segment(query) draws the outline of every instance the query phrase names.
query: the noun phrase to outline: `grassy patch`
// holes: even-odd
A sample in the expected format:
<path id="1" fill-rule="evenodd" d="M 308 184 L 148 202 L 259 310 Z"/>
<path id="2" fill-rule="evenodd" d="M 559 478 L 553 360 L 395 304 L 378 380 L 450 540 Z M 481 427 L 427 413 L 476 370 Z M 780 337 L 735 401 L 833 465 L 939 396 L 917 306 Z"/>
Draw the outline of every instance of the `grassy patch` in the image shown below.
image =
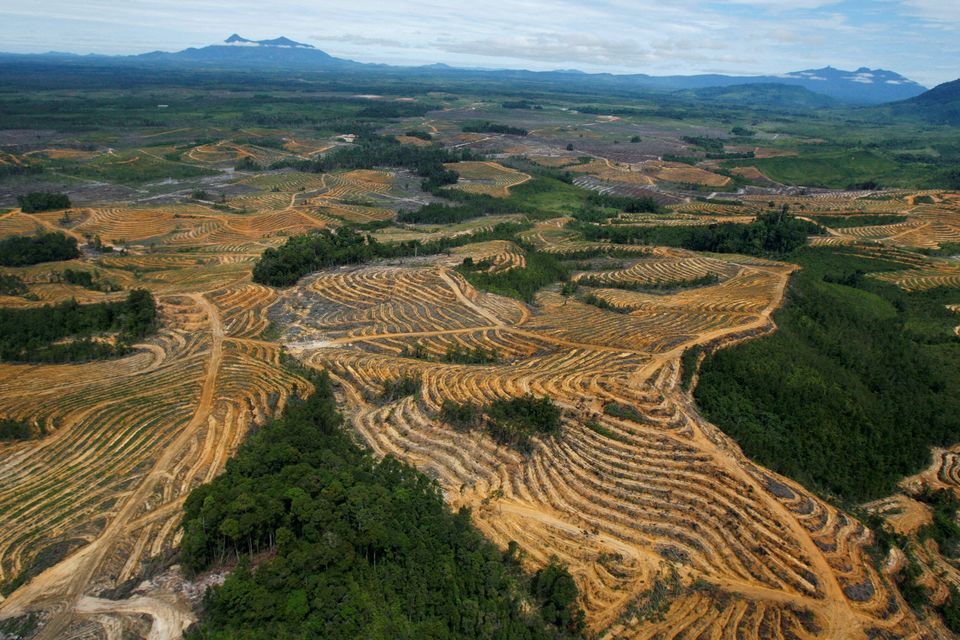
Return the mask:
<path id="1" fill-rule="evenodd" d="M 617 418 L 640 423 L 645 422 L 642 416 L 635 408 L 614 402 L 608 402 L 603 407 L 603 412 L 608 415 Z"/>
<path id="2" fill-rule="evenodd" d="M 861 185 L 893 183 L 899 184 L 902 179 L 893 177 L 901 168 L 900 164 L 886 156 L 873 151 L 860 149 L 851 149 L 801 155 L 751 159 L 747 161 L 729 161 L 726 166 L 754 166 L 770 178 L 781 183 L 830 188 L 846 188 Z"/>

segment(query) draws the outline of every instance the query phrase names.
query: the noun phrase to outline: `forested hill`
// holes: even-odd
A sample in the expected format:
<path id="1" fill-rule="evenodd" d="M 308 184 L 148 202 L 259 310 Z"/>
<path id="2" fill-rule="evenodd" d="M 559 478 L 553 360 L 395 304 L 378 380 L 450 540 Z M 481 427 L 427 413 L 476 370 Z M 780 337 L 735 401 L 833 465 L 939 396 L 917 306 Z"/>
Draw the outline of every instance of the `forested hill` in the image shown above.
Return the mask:
<path id="1" fill-rule="evenodd" d="M 929 465 L 931 446 L 948 446 L 960 439 L 960 378 L 956 365 L 960 343 L 954 334 L 955 314 L 946 307 L 955 299 L 953 290 L 940 288 L 908 293 L 866 275 L 903 266 L 829 248 L 803 249 L 786 258 L 803 267 L 794 275 L 784 308 L 776 313 L 777 333 L 716 352 L 704 362 L 695 395 L 706 416 L 738 441 L 750 458 L 821 492 L 856 504 L 891 493 L 900 479 Z"/>
<path id="2" fill-rule="evenodd" d="M 942 84 L 921 95 L 907 101 L 893 105 L 893 112 L 904 115 L 913 115 L 918 116 L 929 122 L 937 124 L 960 125 L 960 79 Z"/>
<path id="3" fill-rule="evenodd" d="M 503 555 L 472 526 L 469 511 L 449 512 L 436 483 L 409 466 L 389 457 L 379 462 L 357 447 L 343 430 L 328 377 L 300 371 L 312 378 L 317 390 L 306 401 L 290 403 L 282 416 L 253 435 L 213 483 L 196 488 L 186 500 L 182 554 L 185 565 L 196 572 L 218 562 L 240 559 L 239 565 L 222 586 L 208 593 L 204 618 L 189 636 L 194 639 L 260 638 L 391 639 L 397 638 L 539 640 L 580 637 L 583 624 L 574 581 L 564 568 L 553 562 L 531 577 L 519 569 L 520 550 L 514 545 Z M 250 569 L 249 559 L 258 559 L 256 569 Z"/>

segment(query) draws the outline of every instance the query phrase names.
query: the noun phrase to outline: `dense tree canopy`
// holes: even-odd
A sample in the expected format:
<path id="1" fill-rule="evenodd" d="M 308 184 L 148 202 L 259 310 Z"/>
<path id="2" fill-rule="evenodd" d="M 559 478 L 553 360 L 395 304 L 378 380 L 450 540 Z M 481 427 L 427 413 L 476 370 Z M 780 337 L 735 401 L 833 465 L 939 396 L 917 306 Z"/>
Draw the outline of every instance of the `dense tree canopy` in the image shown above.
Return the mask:
<path id="1" fill-rule="evenodd" d="M 124 301 L 81 305 L 73 300 L 54 305 L 30 308 L 0 308 L 0 359 L 9 361 L 66 362 L 113 357 L 127 352 L 131 341 L 143 337 L 155 328 L 157 311 L 153 296 L 145 290 L 133 290 Z M 111 333 L 117 338 L 113 341 L 90 339 L 94 334 Z"/>
<path id="2" fill-rule="evenodd" d="M 503 555 L 472 526 L 467 510 L 452 514 L 445 506 L 437 483 L 391 457 L 378 462 L 358 448 L 343 430 L 327 376 L 312 375 L 316 390 L 306 401 L 290 403 L 282 416 L 252 435 L 218 479 L 193 491 L 186 501 L 182 558 L 189 569 L 200 570 L 219 560 L 243 559 L 223 585 L 208 592 L 203 620 L 190 636 L 195 639 L 260 638 L 390 639 L 490 639 L 514 640 L 576 637 L 582 628 L 582 615 L 576 605 L 576 587 L 566 570 L 552 562 L 531 580 L 518 569 L 515 544 Z M 245 560 L 265 550 L 271 551 L 251 569 Z"/>
<path id="3" fill-rule="evenodd" d="M 52 210 L 66 209 L 71 207 L 71 203 L 67 195 L 58 193 L 38 192 L 32 192 L 22 196 L 18 196 L 17 201 L 18 205 L 24 212 L 29 213 L 40 212 Z"/>
<path id="4" fill-rule="evenodd" d="M 59 232 L 50 232 L 31 236 L 13 236 L 0 241 L 0 265 L 7 266 L 26 266 L 46 262 L 68 260 L 80 257 L 76 239 Z"/>
<path id="5" fill-rule="evenodd" d="M 0 442 L 27 439 L 32 435 L 32 431 L 29 425 L 25 422 L 13 419 L 0 419 Z"/>
<path id="6" fill-rule="evenodd" d="M 464 132 L 483 133 L 494 133 L 521 136 L 526 136 L 529 132 L 525 129 L 504 124 L 487 121 L 480 122 L 468 124 L 462 127 Z"/>
<path id="7" fill-rule="evenodd" d="M 441 420 L 460 430 L 483 428 L 498 442 L 514 447 L 522 451 L 528 451 L 532 448 L 531 440 L 532 436 L 551 437 L 559 435 L 561 424 L 561 411 L 548 397 L 526 396 L 505 400 L 497 400 L 482 407 L 467 403 L 459 404 L 449 400 L 444 400 L 440 414 Z"/>
<path id="8" fill-rule="evenodd" d="M 477 287 L 497 294 L 515 298 L 525 302 L 532 302 L 537 291 L 551 283 L 565 280 L 570 276 L 567 267 L 555 257 L 547 253 L 529 250 L 525 252 L 525 265 L 521 268 L 514 268 L 507 271 L 491 272 L 477 270 L 469 262 L 457 268 L 470 283 Z"/>
<path id="9" fill-rule="evenodd" d="M 653 198 L 646 196 L 640 197 L 622 196 L 606 193 L 590 192 L 586 200 L 587 204 L 599 207 L 610 208 L 629 213 L 658 213 L 664 210 Z"/>
<path id="10" fill-rule="evenodd" d="M 755 222 L 749 224 L 721 223 L 704 226 L 656 226 L 602 225 L 573 222 L 572 227 L 582 232 L 587 240 L 606 240 L 620 244 L 645 244 L 682 247 L 693 250 L 723 253 L 741 253 L 751 255 L 776 255 L 788 253 L 804 245 L 809 235 L 821 234 L 824 230 L 816 224 L 795 218 L 783 210 L 761 214 Z"/>
<path id="11" fill-rule="evenodd" d="M 20 277 L 14 274 L 4 274 L 0 273 L 0 295 L 18 296 L 27 293 L 28 289 L 27 286 Z"/>
<path id="12" fill-rule="evenodd" d="M 793 277 L 785 306 L 775 316 L 779 330 L 772 335 L 717 352 L 704 362 L 695 396 L 708 417 L 736 439 L 750 457 L 809 486 L 857 502 L 889 493 L 898 479 L 927 465 L 931 445 L 950 445 L 960 439 L 960 342 L 952 332 L 957 320 L 945 306 L 956 294 L 946 290 L 908 293 L 868 277 L 864 273 L 897 266 L 844 255 L 832 249 L 806 249 L 793 257 L 804 268 Z"/>

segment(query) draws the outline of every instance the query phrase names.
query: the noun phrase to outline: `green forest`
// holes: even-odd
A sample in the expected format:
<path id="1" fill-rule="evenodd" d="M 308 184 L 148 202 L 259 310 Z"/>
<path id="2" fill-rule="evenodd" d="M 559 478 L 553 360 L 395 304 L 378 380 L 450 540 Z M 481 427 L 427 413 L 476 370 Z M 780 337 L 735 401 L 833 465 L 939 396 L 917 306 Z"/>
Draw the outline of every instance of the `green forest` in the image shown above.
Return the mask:
<path id="1" fill-rule="evenodd" d="M 290 286 L 307 274 L 327 267 L 350 264 L 359 264 L 376 259 L 435 254 L 462 245 L 493 240 L 513 240 L 518 232 L 528 229 L 531 225 L 505 222 L 497 224 L 493 228 L 453 237 L 440 238 L 423 243 L 416 240 L 394 243 L 381 243 L 371 236 L 364 235 L 349 227 L 341 227 L 333 231 L 325 229 L 318 232 L 292 236 L 281 247 L 267 249 L 261 255 L 253 269 L 253 282 L 275 286 Z"/>
<path id="2" fill-rule="evenodd" d="M 188 570 L 199 571 L 221 562 L 238 563 L 223 585 L 208 590 L 200 624 L 188 636 L 194 640 L 310 638 L 339 639 L 467 639 L 538 640 L 581 637 L 584 617 L 576 604 L 577 588 L 569 573 L 554 560 L 531 577 L 520 569 L 521 550 L 514 544 L 501 553 L 471 525 L 469 511 L 449 512 L 436 482 L 390 456 L 379 462 L 355 445 L 343 429 L 328 376 L 300 370 L 316 387 L 308 399 L 289 403 L 282 416 L 269 422 L 250 437 L 216 480 L 194 490 L 184 504 L 182 559 Z"/>
<path id="3" fill-rule="evenodd" d="M 447 399 L 443 402 L 440 413 L 440 419 L 459 430 L 467 430 L 482 428 L 492 437 L 499 442 L 525 452 L 532 450 L 531 438 L 535 436 L 554 437 L 560 434 L 561 424 L 561 410 L 547 397 L 526 396 L 505 400 L 496 400 L 484 406 L 478 406 L 470 403 L 460 404 Z"/>
<path id="4" fill-rule="evenodd" d="M 785 209 L 761 214 L 756 221 L 749 224 L 727 223 L 718 223 L 705 226 L 656 226 L 650 227 L 619 225 L 602 225 L 585 223 L 577 221 L 569 223 L 571 228 L 581 232 L 587 240 L 605 240 L 619 244 L 643 244 L 678 247 L 699 251 L 722 253 L 739 253 L 751 255 L 780 255 L 788 253 L 804 245 L 809 235 L 819 235 L 824 232 L 821 226 L 794 217 Z"/>
<path id="5" fill-rule="evenodd" d="M 22 440 L 30 438 L 32 434 L 32 430 L 28 423 L 18 420 L 5 418 L 0 420 L 0 442 L 7 441 Z"/>
<path id="6" fill-rule="evenodd" d="M 13 267 L 26 266 L 40 263 L 75 259 L 80 257 L 76 239 L 59 232 L 47 232 L 32 236 L 13 236 L 0 240 L 0 265 Z"/>
<path id="7" fill-rule="evenodd" d="M 147 290 L 133 290 L 124 301 L 98 303 L 81 305 L 74 300 L 32 308 L 0 308 L 0 360 L 28 362 L 73 362 L 114 357 L 128 352 L 132 341 L 143 337 L 155 329 L 157 322 L 157 309 L 152 295 Z M 91 336 L 108 333 L 115 334 L 115 341 L 95 340 Z"/>
<path id="8" fill-rule="evenodd" d="M 466 262 L 457 269 L 470 283 L 476 287 L 493 293 L 510 297 L 526 302 L 532 302 L 537 291 L 545 286 L 554 282 L 567 280 L 570 272 L 562 262 L 550 254 L 529 249 L 525 254 L 525 267 L 501 272 L 490 272 L 477 270 L 476 265 L 481 263 Z"/>
<path id="9" fill-rule="evenodd" d="M 28 213 L 40 212 L 54 210 L 66 209 L 71 207 L 71 201 L 67 195 L 58 193 L 38 192 L 32 192 L 17 198 L 17 202 L 22 211 Z"/>
<path id="10" fill-rule="evenodd" d="M 443 164 L 465 160 L 474 160 L 480 158 L 467 148 L 456 152 L 435 145 L 420 147 L 402 144 L 392 137 L 377 135 L 361 124 L 355 146 L 343 147 L 317 160 L 284 161 L 272 165 L 271 169 L 293 167 L 299 170 L 319 173 L 343 169 L 368 169 L 385 166 L 407 168 L 423 179 L 421 186 L 426 191 L 434 190 L 444 185 L 455 184 L 459 178 L 457 173 L 446 168 Z"/>
<path id="11" fill-rule="evenodd" d="M 784 307 L 774 315 L 778 328 L 775 334 L 716 352 L 704 361 L 695 397 L 708 418 L 737 440 L 749 457 L 822 493 L 857 503 L 890 493 L 898 479 L 929 464 L 930 447 L 949 445 L 960 439 L 960 371 L 956 366 L 960 353 L 960 340 L 952 332 L 957 320 L 944 306 L 955 298 L 955 292 L 942 289 L 910 293 L 869 277 L 868 273 L 900 267 L 869 258 L 845 255 L 835 250 L 805 248 L 788 257 L 803 268 L 793 276 Z"/>

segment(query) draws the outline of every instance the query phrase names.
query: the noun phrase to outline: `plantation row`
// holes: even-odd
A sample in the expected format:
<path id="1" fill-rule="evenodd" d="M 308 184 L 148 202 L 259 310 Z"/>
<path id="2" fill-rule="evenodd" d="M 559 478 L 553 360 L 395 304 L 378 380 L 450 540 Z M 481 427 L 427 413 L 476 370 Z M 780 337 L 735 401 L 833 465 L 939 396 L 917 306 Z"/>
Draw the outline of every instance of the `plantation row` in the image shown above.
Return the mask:
<path id="1" fill-rule="evenodd" d="M 13 443 L 4 451 L 0 487 L 0 528 L 9 533 L 0 545 L 0 580 L 6 593 L 19 586 L 13 598 L 36 598 L 34 577 L 79 544 L 89 542 L 97 551 L 80 568 L 117 586 L 137 577 L 151 559 L 169 552 L 178 540 L 179 507 L 193 486 L 216 477 L 251 427 L 282 407 L 290 393 L 304 393 L 306 382 L 281 368 L 279 348 L 245 340 L 267 328 L 263 306 L 271 302 L 272 291 L 257 286 L 223 291 L 212 306 L 200 296 L 163 298 L 161 330 L 144 349 L 115 362 L 24 368 L 20 365 L 0 365 L 0 414 L 14 419 L 35 421 L 45 445 L 27 458 L 20 456 L 30 444 Z"/>
<path id="2" fill-rule="evenodd" d="M 652 637 L 656 632 L 741 633 L 749 637 L 830 637 L 835 618 L 825 603 L 838 603 L 895 635 L 915 624 L 861 554 L 867 530 L 797 486 L 763 472 L 722 442 L 725 436 L 699 418 L 679 393 L 679 345 L 733 338 L 770 326 L 766 316 L 781 296 L 789 268 L 762 260 L 729 264 L 717 259 L 695 268 L 734 275 L 721 283 L 671 294 L 645 294 L 617 288 L 624 295 L 647 296 L 630 316 L 618 316 L 551 292 L 538 292 L 532 311 L 503 305 L 504 298 L 476 292 L 459 278 L 428 267 L 365 267 L 317 274 L 299 288 L 283 294 L 277 317 L 297 319 L 288 339 L 290 348 L 312 367 L 329 371 L 342 393 L 353 426 L 375 453 L 405 459 L 438 479 L 453 506 L 471 506 L 479 528 L 503 548 L 515 540 L 533 567 L 544 566 L 554 554 L 572 568 L 592 630 L 610 629 L 631 637 Z M 560 429 L 550 437 L 534 437 L 518 451 L 515 441 L 484 429 L 481 408 L 527 396 L 548 397 L 563 410 Z M 702 581 L 682 580 L 659 602 L 650 593 L 664 564 L 683 568 Z M 498 358 L 458 363 L 445 358 L 456 349 L 497 354 Z M 779 604 L 756 596 L 742 584 L 777 591 Z M 629 407 L 622 418 L 604 413 L 605 405 Z M 666 360 L 651 360 L 651 350 L 672 353 Z M 646 321 L 642 330 L 624 321 Z M 631 266 L 619 278 L 628 283 Z M 664 313 L 671 310 L 675 332 Z"/>

